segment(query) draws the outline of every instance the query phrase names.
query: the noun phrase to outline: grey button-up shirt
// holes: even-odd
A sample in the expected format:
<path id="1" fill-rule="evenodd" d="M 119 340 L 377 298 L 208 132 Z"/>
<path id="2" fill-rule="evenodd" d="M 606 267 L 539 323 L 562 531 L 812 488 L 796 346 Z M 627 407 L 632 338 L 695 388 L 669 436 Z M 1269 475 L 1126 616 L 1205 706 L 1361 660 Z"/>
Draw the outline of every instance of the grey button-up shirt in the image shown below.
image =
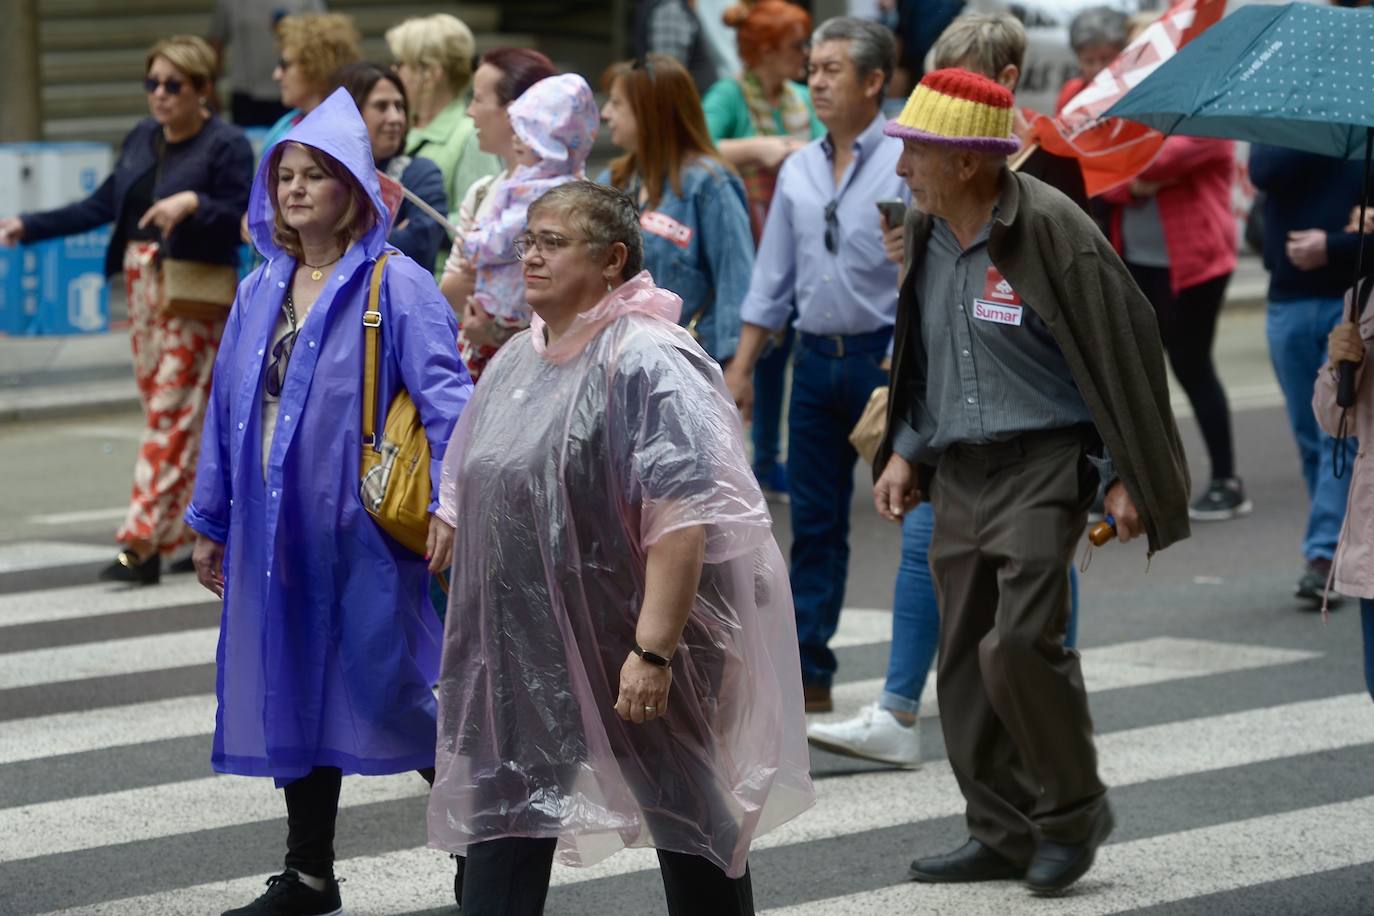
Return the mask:
<path id="1" fill-rule="evenodd" d="M 910 461 L 933 463 L 944 450 L 957 443 L 978 444 L 1006 441 L 1022 433 L 1093 423 L 1092 416 L 1075 384 L 1070 369 L 1048 326 L 1019 296 L 993 267 L 987 244 L 991 220 L 969 247 L 963 250 L 948 223 L 936 217 L 924 256 L 910 267 L 917 273 L 913 279 L 921 306 L 921 328 L 927 356 L 926 389 L 918 408 L 918 425 L 915 430 L 901 420 L 894 439 L 895 450 Z"/>

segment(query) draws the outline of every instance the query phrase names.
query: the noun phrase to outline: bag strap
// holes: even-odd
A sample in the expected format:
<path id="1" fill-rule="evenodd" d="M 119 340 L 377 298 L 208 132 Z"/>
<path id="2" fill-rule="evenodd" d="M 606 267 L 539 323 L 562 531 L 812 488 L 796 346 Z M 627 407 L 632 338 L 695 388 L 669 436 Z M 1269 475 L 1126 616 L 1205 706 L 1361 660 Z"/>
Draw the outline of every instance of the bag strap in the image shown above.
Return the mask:
<path id="1" fill-rule="evenodd" d="M 378 392 L 380 384 L 380 360 L 379 356 L 382 315 L 380 309 L 380 292 L 385 263 L 389 257 L 389 252 L 381 255 L 374 266 L 371 279 L 367 307 L 362 319 L 364 328 L 365 346 L 363 386 L 362 427 L 362 440 L 365 447 L 376 447 L 376 421 Z"/>

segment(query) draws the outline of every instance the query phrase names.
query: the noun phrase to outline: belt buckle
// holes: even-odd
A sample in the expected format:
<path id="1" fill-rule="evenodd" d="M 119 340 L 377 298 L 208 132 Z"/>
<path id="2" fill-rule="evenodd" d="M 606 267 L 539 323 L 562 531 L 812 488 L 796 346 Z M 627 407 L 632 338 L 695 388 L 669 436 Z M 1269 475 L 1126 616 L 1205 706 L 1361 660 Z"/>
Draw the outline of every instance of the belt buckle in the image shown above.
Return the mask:
<path id="1" fill-rule="evenodd" d="M 845 359 L 845 343 L 844 336 L 836 334 L 837 335 L 828 335 L 834 342 L 836 346 L 836 358 Z"/>

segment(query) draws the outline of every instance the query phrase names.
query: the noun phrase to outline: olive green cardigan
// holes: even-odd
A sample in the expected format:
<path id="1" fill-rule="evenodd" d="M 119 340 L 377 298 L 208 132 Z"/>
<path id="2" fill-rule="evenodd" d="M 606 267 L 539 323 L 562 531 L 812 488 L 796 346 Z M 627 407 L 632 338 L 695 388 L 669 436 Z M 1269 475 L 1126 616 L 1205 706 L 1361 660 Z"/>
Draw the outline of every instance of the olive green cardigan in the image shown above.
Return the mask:
<path id="1" fill-rule="evenodd" d="M 1185 456 L 1171 409 L 1161 341 L 1155 312 L 1097 226 L 1067 197 L 1038 179 L 1004 170 L 997 213 L 989 234 L 989 254 L 994 265 L 1052 331 L 1122 480 L 1142 517 L 1152 553 L 1189 536 L 1189 479 Z M 925 382 L 926 358 L 913 271 L 909 269 L 901 290 L 895 328 L 891 391 L 885 438 L 875 460 L 875 475 L 880 473 L 891 453 L 894 420 L 900 417 L 916 429 L 916 402 Z M 905 223 L 908 268 L 924 255 L 933 219 L 912 207 Z M 922 468 L 921 478 L 928 489 L 933 468 Z"/>

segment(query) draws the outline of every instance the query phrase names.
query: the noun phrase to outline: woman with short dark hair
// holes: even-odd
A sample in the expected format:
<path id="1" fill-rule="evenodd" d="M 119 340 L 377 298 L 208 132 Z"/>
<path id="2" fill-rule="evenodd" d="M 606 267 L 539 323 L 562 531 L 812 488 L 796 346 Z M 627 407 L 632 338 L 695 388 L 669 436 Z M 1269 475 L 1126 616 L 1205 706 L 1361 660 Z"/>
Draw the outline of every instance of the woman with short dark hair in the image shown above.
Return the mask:
<path id="1" fill-rule="evenodd" d="M 364 325 L 380 328 L 375 427 L 383 430 L 387 407 L 401 390 L 410 393 L 435 459 L 420 471 L 437 495 L 441 454 L 472 387 L 453 345 L 456 327 L 426 268 L 385 244 L 388 221 L 366 127 L 348 94 L 339 89 L 265 156 L 253 186 L 248 219 L 255 244 L 266 262 L 241 283 L 217 361 L 195 493 L 185 519 L 198 535 L 194 556 L 199 581 L 223 599 L 212 766 L 217 772 L 272 777 L 285 791 L 288 826 L 285 867 L 259 899 L 229 916 L 340 912 L 338 885 L 333 876 L 335 820 L 342 774 L 385 775 L 415 770 L 432 780 L 439 625 L 426 598 L 427 572 L 446 568 L 453 532 L 431 518 L 426 558 L 383 533 L 359 495 L 363 450 L 387 450 L 362 439 Z M 369 291 L 375 281 L 379 294 L 374 312 Z"/>
<path id="2" fill-rule="evenodd" d="M 373 158 L 379 170 L 424 201 L 442 217 L 449 211 L 441 171 L 431 160 L 402 154 L 409 123 L 408 104 L 403 83 L 393 71 L 371 62 L 359 62 L 343 68 L 335 77 L 336 83 L 350 94 L 358 108 L 368 129 Z M 401 201 L 388 242 L 417 263 L 432 264 L 448 238 L 444 228 L 409 198 Z"/>
<path id="3" fill-rule="evenodd" d="M 771 534 L 768 511 L 744 453 L 742 426 L 717 365 L 677 323 L 682 302 L 644 271 L 638 207 L 615 189 L 579 180 L 548 191 L 528 209 L 528 231 L 518 245 L 534 320 L 492 359 L 445 457 L 439 515 L 457 531 L 439 699 L 441 725 L 429 819 L 431 845 L 468 855 L 462 904 L 464 916 L 520 916 L 542 912 L 555 852 L 568 864 L 591 865 L 626 845 L 657 848 L 670 913 L 728 915 L 754 912 L 747 857 L 753 839 L 801 812 L 813 802 L 805 743 L 799 664 L 786 567 Z"/>

